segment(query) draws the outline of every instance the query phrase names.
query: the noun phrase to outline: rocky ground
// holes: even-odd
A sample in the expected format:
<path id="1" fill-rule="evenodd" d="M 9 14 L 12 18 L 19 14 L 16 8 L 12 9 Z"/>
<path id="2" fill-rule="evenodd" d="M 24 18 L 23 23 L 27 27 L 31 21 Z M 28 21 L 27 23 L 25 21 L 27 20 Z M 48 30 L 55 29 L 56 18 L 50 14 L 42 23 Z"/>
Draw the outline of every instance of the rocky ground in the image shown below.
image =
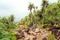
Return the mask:
<path id="1" fill-rule="evenodd" d="M 40 29 L 37 27 L 31 27 L 23 30 L 19 29 L 21 30 L 17 30 L 16 35 L 17 40 L 49 40 L 48 37 L 49 34 L 54 33 L 55 37 L 56 35 L 56 40 L 60 40 L 60 31 L 56 29 L 52 30 L 53 31 L 48 31 L 45 29 Z"/>

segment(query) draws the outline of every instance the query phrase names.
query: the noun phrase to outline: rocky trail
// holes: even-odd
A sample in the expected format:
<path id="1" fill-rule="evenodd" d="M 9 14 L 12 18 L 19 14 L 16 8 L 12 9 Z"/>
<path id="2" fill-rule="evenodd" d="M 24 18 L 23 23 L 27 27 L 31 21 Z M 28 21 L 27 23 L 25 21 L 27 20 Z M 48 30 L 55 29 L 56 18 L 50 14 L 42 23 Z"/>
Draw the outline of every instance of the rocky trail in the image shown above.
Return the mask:
<path id="1" fill-rule="evenodd" d="M 49 34 L 54 33 L 54 34 L 56 38 L 56 40 L 60 40 L 60 31 L 56 29 L 54 29 L 51 31 L 46 31 L 48 30 L 41 28 L 43 29 L 39 29 L 38 27 L 31 27 L 26 29 L 20 30 L 21 29 L 17 30 L 16 34 L 16 38 L 18 39 L 15 40 L 50 40 L 48 38 Z"/>

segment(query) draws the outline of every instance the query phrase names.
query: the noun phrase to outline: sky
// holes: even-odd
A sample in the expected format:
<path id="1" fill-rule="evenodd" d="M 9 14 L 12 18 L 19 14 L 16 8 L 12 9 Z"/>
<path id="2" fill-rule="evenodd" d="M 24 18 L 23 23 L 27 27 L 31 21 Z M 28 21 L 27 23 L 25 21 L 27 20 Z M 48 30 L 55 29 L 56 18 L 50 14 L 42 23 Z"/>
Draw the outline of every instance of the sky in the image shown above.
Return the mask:
<path id="1" fill-rule="evenodd" d="M 35 6 L 38 6 L 38 8 L 42 8 L 41 7 L 42 0 L 0 0 L 0 17 L 3 17 L 8 16 L 12 14 L 15 16 L 15 20 L 18 21 L 22 18 L 23 18 L 29 14 L 28 7 L 28 6 L 31 1 L 32 4 L 33 2 Z M 49 3 L 57 2 L 57 0 L 49 0 Z"/>

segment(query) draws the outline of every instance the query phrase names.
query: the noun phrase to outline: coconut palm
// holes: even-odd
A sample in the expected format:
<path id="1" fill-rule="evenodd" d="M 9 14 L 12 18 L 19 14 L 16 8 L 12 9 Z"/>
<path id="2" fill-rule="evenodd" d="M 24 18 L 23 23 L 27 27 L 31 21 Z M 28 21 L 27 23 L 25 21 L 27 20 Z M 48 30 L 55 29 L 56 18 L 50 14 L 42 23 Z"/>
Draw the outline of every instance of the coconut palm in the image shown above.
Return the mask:
<path id="1" fill-rule="evenodd" d="M 43 14 L 45 10 L 44 10 L 48 5 L 48 1 L 46 0 L 42 0 L 42 12 Z"/>
<path id="2" fill-rule="evenodd" d="M 43 1 L 42 4 L 43 7 L 47 7 L 48 5 L 48 1 L 46 0 L 41 0 Z"/>
<path id="3" fill-rule="evenodd" d="M 12 15 L 9 17 L 9 21 L 12 22 L 14 21 L 14 15 Z"/>
<path id="4" fill-rule="evenodd" d="M 36 10 L 37 9 L 39 8 L 36 6 L 34 6 L 34 13 Z"/>
<path id="5" fill-rule="evenodd" d="M 36 8 L 34 6 L 34 4 L 30 3 L 28 7 L 28 9 L 32 14 L 32 9 Z"/>

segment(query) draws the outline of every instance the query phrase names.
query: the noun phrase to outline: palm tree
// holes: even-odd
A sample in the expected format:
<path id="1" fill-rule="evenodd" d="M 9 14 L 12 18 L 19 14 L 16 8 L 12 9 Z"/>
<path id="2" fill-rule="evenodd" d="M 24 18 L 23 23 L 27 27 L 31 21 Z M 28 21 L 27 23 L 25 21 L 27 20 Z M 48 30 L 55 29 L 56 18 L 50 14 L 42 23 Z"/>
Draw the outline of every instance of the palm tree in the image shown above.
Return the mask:
<path id="1" fill-rule="evenodd" d="M 48 1 L 46 0 L 42 0 L 42 5 L 43 7 L 47 7 L 48 5 Z"/>
<path id="2" fill-rule="evenodd" d="M 42 4 L 41 15 L 43 17 L 42 21 L 43 19 L 42 24 L 43 26 L 44 23 L 44 17 L 45 9 L 48 5 L 48 1 L 46 0 L 42 0 Z"/>
<path id="3" fill-rule="evenodd" d="M 12 22 L 14 21 L 14 15 L 12 15 L 9 17 L 9 21 Z"/>
<path id="4" fill-rule="evenodd" d="M 33 18 L 32 14 L 32 10 L 33 8 L 35 12 L 35 8 L 34 4 L 30 3 L 28 7 L 28 9 L 30 12 L 29 16 L 30 18 L 30 22 L 32 22 L 32 18 Z M 31 23 L 32 25 L 34 24 L 32 23 Z"/>
<path id="5" fill-rule="evenodd" d="M 42 0 L 42 12 L 43 14 L 45 10 L 44 10 L 48 5 L 48 1 L 46 0 Z"/>
<path id="6" fill-rule="evenodd" d="M 28 7 L 28 9 L 30 12 L 31 13 L 32 13 L 32 9 L 36 8 L 34 6 L 34 4 L 30 3 Z"/>
<path id="7" fill-rule="evenodd" d="M 38 7 L 36 6 L 34 6 L 33 10 L 34 8 L 34 13 Z"/>

